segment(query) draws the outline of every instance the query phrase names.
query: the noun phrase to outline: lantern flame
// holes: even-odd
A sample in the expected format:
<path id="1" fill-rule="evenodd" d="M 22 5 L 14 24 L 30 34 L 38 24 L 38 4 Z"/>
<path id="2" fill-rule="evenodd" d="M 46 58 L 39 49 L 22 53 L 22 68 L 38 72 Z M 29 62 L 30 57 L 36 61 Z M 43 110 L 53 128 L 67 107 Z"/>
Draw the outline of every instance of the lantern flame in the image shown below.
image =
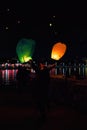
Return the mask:
<path id="1" fill-rule="evenodd" d="M 24 55 L 23 59 L 26 63 L 27 62 L 33 58 L 25 56 Z"/>
<path id="2" fill-rule="evenodd" d="M 66 45 L 63 43 L 59 42 L 55 44 L 54 45 L 52 49 L 51 58 L 55 60 L 60 60 L 58 59 L 62 58 L 66 51 Z"/>

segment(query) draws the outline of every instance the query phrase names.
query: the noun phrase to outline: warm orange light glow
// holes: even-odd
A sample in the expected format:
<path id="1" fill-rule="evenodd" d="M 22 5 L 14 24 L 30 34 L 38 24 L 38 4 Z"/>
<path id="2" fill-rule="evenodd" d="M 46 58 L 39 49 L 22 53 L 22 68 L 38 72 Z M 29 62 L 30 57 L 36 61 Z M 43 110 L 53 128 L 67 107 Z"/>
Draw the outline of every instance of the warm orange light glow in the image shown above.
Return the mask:
<path id="1" fill-rule="evenodd" d="M 66 51 L 66 47 L 67 49 L 66 44 L 59 42 L 55 44 L 54 44 L 52 48 L 51 57 L 51 58 L 55 60 L 60 60 L 58 59 L 62 58 Z"/>

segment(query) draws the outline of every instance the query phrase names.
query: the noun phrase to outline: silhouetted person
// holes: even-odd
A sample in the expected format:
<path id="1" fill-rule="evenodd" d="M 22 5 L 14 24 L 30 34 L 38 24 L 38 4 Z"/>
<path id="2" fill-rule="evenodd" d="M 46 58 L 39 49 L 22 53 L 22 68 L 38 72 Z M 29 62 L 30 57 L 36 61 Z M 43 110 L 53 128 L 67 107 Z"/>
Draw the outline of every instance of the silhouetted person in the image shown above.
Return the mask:
<path id="1" fill-rule="evenodd" d="M 30 71 L 27 70 L 25 66 L 24 67 L 20 66 L 19 65 L 18 70 L 16 77 L 17 81 L 17 85 L 20 92 L 22 89 L 22 88 L 27 87 L 29 80 Z"/>
<path id="2" fill-rule="evenodd" d="M 55 67 L 55 64 L 54 64 L 49 67 L 44 65 L 44 64 L 41 63 L 40 62 L 38 66 L 33 63 L 33 61 L 31 61 L 31 65 L 34 70 L 35 70 L 36 74 L 36 80 L 34 88 L 34 93 L 35 91 L 34 95 L 35 97 L 34 98 L 38 101 L 36 101 L 38 109 L 39 109 L 41 115 L 41 119 L 44 120 L 46 116 L 46 110 L 48 106 L 48 92 L 50 80 L 50 73 L 49 73 L 52 68 Z"/>

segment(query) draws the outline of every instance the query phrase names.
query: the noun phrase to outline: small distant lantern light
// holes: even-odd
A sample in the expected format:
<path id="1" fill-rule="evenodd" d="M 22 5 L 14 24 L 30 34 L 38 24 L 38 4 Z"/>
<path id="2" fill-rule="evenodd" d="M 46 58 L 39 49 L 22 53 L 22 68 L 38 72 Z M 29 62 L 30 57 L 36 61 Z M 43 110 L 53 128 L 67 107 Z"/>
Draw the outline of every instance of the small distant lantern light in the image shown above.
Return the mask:
<path id="1" fill-rule="evenodd" d="M 49 23 L 49 26 L 52 27 L 52 23 Z"/>

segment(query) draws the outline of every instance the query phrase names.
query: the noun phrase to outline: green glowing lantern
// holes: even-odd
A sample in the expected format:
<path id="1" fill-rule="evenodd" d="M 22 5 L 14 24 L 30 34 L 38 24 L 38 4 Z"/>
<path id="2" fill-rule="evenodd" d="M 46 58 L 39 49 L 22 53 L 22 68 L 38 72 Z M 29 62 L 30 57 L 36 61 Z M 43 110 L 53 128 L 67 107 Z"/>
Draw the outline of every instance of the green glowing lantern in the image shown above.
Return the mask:
<path id="1" fill-rule="evenodd" d="M 23 63 L 28 62 L 31 58 L 32 60 L 33 52 L 34 54 L 35 44 L 36 44 L 34 40 L 30 39 L 24 39 L 26 38 L 22 39 L 18 42 L 16 49 L 16 52 L 20 62 Z"/>

